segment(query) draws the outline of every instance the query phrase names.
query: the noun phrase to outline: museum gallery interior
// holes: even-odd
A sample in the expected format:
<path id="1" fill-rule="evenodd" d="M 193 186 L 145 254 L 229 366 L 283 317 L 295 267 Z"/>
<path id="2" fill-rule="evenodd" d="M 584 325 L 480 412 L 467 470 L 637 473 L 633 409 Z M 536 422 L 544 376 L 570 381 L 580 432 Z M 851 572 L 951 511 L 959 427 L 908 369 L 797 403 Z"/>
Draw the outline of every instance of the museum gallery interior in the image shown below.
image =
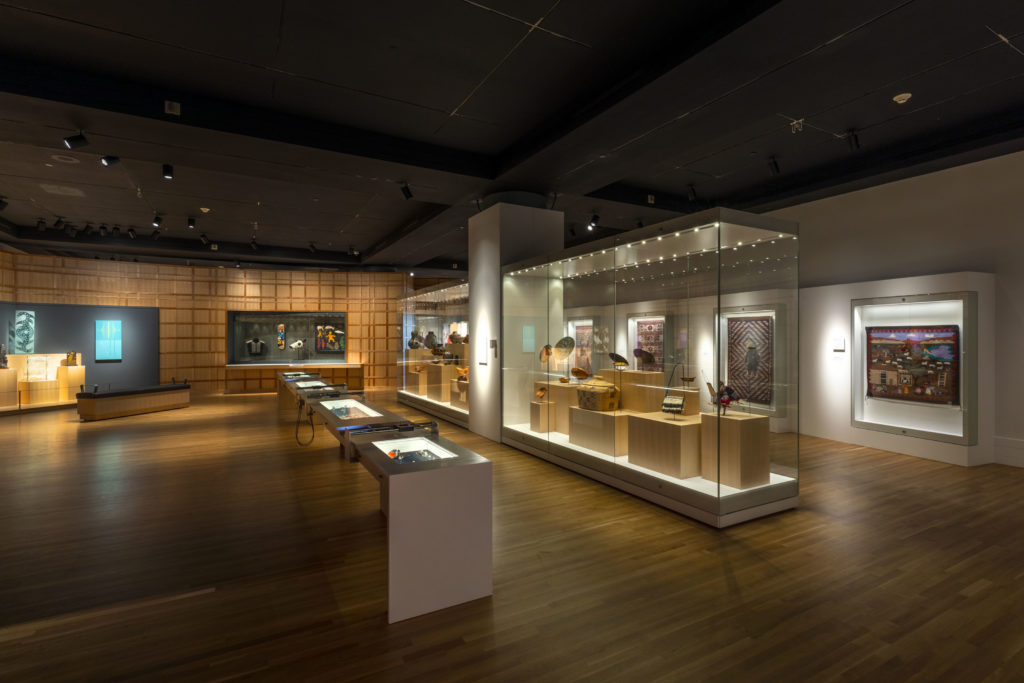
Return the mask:
<path id="1" fill-rule="evenodd" d="M 1024 677 L 1024 401 L 1015 389 L 1024 372 L 1024 230 L 1024 4 L 1003 0 L 971 4 L 939 0 L 582 3 L 574 0 L 342 3 L 257 0 L 247 4 L 65 3 L 0 3 L 0 677 L 5 680 L 682 681 L 1004 681 Z"/>

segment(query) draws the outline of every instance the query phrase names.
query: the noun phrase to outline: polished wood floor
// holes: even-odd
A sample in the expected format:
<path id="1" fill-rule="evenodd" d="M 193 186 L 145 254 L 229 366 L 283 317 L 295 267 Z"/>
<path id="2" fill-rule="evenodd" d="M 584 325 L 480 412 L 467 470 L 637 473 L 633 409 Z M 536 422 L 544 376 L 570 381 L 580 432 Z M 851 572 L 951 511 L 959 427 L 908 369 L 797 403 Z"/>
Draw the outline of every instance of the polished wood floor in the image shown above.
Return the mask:
<path id="1" fill-rule="evenodd" d="M 79 423 L 71 410 L 0 418 L 0 681 L 95 680 L 546 681 L 1024 681 L 1024 471 L 997 465 L 967 469 L 811 438 L 802 439 L 801 508 L 720 532 L 455 427 L 442 433 L 494 460 L 494 597 L 389 626 L 385 618 L 385 522 L 378 512 L 376 484 L 360 465 L 342 462 L 328 436 L 303 449 L 274 419 L 272 396 L 236 396 L 210 400 L 182 410 L 94 423 Z"/>

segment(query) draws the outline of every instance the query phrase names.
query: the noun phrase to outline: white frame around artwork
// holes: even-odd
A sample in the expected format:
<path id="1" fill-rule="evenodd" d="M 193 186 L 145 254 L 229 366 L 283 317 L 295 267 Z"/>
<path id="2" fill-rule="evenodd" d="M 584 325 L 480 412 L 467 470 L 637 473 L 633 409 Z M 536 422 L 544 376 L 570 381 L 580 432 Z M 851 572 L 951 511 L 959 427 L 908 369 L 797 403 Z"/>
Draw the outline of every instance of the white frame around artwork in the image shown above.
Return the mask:
<path id="1" fill-rule="evenodd" d="M 647 315 L 635 315 L 627 318 L 627 340 L 628 344 L 627 355 L 627 359 L 630 363 L 634 362 L 632 354 L 637 342 L 637 322 L 641 320 L 659 320 L 662 324 L 663 335 L 661 356 L 662 358 L 662 372 L 666 364 L 665 339 L 664 333 L 666 328 L 667 320 L 665 314 L 649 314 Z"/>

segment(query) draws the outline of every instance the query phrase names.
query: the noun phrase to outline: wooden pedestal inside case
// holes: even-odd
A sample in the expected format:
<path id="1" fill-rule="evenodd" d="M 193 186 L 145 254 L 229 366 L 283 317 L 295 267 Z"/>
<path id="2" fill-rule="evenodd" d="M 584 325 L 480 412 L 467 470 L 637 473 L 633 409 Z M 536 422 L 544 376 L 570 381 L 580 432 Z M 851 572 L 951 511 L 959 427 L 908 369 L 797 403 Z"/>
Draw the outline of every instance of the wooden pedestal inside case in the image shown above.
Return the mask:
<path id="1" fill-rule="evenodd" d="M 666 475 L 682 479 L 701 476 L 701 418 L 696 416 L 673 416 L 660 412 L 630 415 L 628 425 L 628 450 L 630 463 Z"/>
<path id="2" fill-rule="evenodd" d="M 770 480 L 769 417 L 738 413 L 720 416 L 706 413 L 701 415 L 701 477 L 738 489 L 744 489 L 768 484 Z"/>

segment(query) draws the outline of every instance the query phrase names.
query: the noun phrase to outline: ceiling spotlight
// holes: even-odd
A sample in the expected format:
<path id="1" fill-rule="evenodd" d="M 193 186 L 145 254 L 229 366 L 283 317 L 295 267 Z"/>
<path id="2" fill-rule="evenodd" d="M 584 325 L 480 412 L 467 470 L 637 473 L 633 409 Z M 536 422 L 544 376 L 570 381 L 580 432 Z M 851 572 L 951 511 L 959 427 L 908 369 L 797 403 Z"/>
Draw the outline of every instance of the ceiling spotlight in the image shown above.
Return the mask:
<path id="1" fill-rule="evenodd" d="M 258 249 L 258 245 L 256 241 L 255 237 L 253 237 L 250 242 L 250 246 L 253 251 L 259 250 Z"/>
<path id="2" fill-rule="evenodd" d="M 46 230 L 46 225 L 45 220 L 41 219 L 37 219 L 37 225 L 36 223 L 37 230 L 42 231 Z"/>
<path id="3" fill-rule="evenodd" d="M 772 176 L 777 176 L 781 174 L 781 169 L 776 156 L 773 155 L 768 158 L 768 165 L 769 171 Z"/>
<path id="4" fill-rule="evenodd" d="M 120 227 L 115 225 L 112 229 L 111 232 L 111 236 L 116 238 L 120 236 Z"/>
<path id="5" fill-rule="evenodd" d="M 104 155 L 100 160 L 102 165 L 108 167 L 117 164 L 120 160 L 118 156 L 110 155 Z"/>
<path id="6" fill-rule="evenodd" d="M 106 225 L 105 224 L 101 224 L 99 228 L 99 232 L 100 236 L 105 237 L 106 237 L 108 233 L 108 229 Z"/>
<path id="7" fill-rule="evenodd" d="M 172 164 L 163 164 L 162 169 L 162 175 L 164 179 L 169 179 L 169 180 L 174 178 L 174 170 Z"/>
<path id="8" fill-rule="evenodd" d="M 209 244 L 209 240 L 205 234 L 205 233 L 201 234 L 200 234 L 199 238 L 202 244 L 205 246 Z"/>
<path id="9" fill-rule="evenodd" d="M 688 198 L 690 202 L 697 202 L 697 195 L 694 184 L 689 184 L 687 187 Z"/>
<path id="10" fill-rule="evenodd" d="M 136 239 L 137 235 L 136 230 L 135 232 L 134 228 L 129 228 L 127 231 L 129 238 L 133 240 Z"/>
<path id="11" fill-rule="evenodd" d="M 409 271 L 411 272 L 409 272 L 409 277 L 414 277 L 414 272 Z"/>
<path id="12" fill-rule="evenodd" d="M 8 204 L 8 203 L 4 198 L 0 198 L 0 211 L 2 211 L 7 208 Z"/>
<path id="13" fill-rule="evenodd" d="M 234 267 L 237 268 L 241 268 L 241 266 L 240 261 L 236 259 L 234 263 Z"/>
<path id="14" fill-rule="evenodd" d="M 196 219 L 193 217 L 188 217 L 187 221 L 187 225 L 188 229 L 195 229 L 196 223 Z"/>
<path id="15" fill-rule="evenodd" d="M 151 234 L 151 237 L 154 241 L 159 239 L 161 234 L 161 233 L 160 229 L 154 229 Z"/>
<path id="16" fill-rule="evenodd" d="M 910 100 L 913 94 L 906 92 L 895 95 L 892 99 L 895 103 L 900 104 L 904 104 Z"/>
<path id="17" fill-rule="evenodd" d="M 314 255 L 317 251 L 317 250 L 314 243 L 313 242 L 309 242 L 308 249 L 310 253 L 314 253 Z"/>
<path id="18" fill-rule="evenodd" d="M 71 224 L 66 224 L 65 229 L 65 234 L 70 238 L 75 238 L 77 233 L 75 227 Z"/>
<path id="19" fill-rule="evenodd" d="M 855 129 L 851 129 L 847 131 L 846 138 L 850 151 L 856 151 L 860 149 L 860 145 L 859 138 L 857 134 Z"/>
<path id="20" fill-rule="evenodd" d="M 407 183 L 403 183 L 401 186 L 401 191 L 406 200 L 413 199 L 413 194 Z"/>
<path id="21" fill-rule="evenodd" d="M 58 230 L 62 229 L 65 224 L 65 223 L 61 217 L 58 217 L 56 221 L 54 223 L 53 227 Z"/>
<path id="22" fill-rule="evenodd" d="M 88 235 L 94 233 L 96 229 L 95 228 L 90 222 L 87 222 L 85 227 L 83 230 L 84 233 Z"/>
<path id="23" fill-rule="evenodd" d="M 76 135 L 64 138 L 63 142 L 67 149 L 76 149 L 88 145 L 88 141 L 83 134 L 80 133 Z"/>

